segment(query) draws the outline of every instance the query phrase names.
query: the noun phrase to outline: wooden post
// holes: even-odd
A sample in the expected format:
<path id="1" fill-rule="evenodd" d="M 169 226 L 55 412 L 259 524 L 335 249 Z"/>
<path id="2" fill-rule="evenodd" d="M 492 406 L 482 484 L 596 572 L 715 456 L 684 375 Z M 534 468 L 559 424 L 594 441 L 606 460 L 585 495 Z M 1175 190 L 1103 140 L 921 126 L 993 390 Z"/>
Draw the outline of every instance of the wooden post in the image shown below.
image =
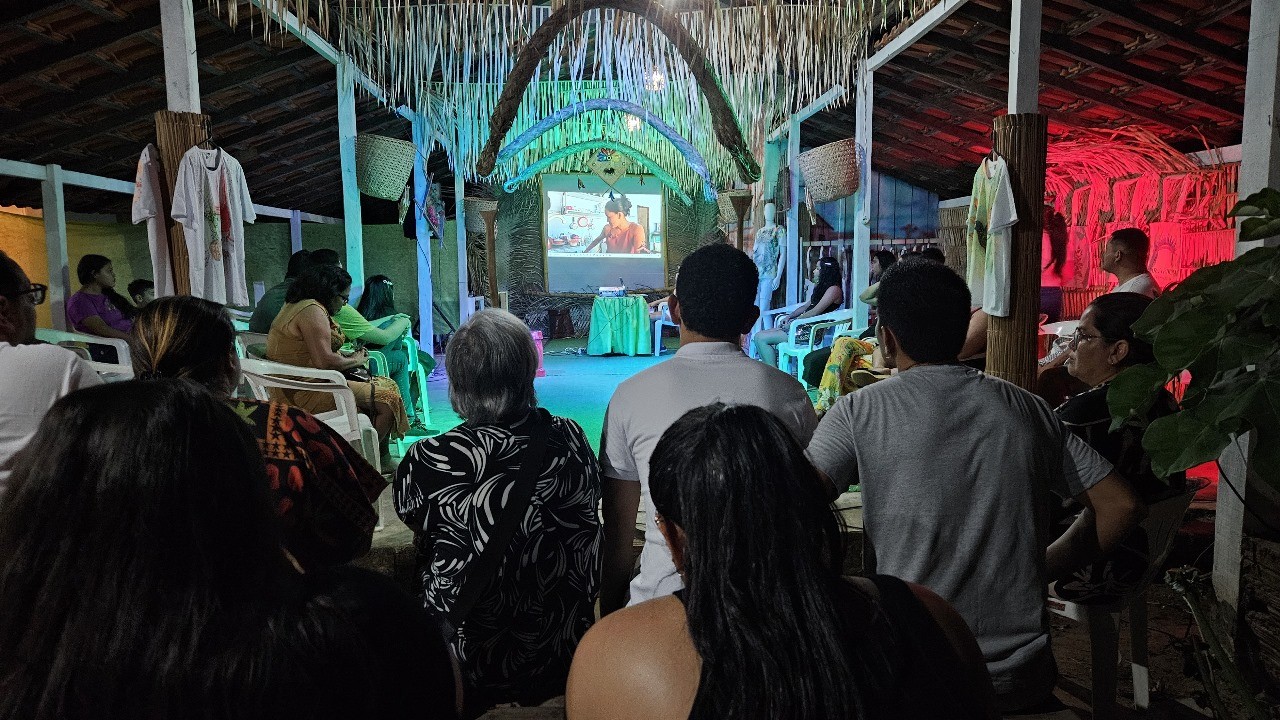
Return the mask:
<path id="1" fill-rule="evenodd" d="M 499 300 L 497 285 L 496 252 L 496 209 L 491 210 L 487 209 L 481 211 L 485 226 L 486 278 L 488 289 L 488 306 L 497 308 L 502 306 Z"/>
<path id="2" fill-rule="evenodd" d="M 64 195 L 63 170 L 58 164 L 46 165 L 46 179 L 42 181 L 43 206 L 42 211 L 45 232 L 49 288 L 48 292 L 52 325 L 54 329 L 67 330 L 66 319 L 66 304 L 70 291 L 70 282 Z"/>
<path id="3" fill-rule="evenodd" d="M 1029 390 L 1034 390 L 1036 377 L 1041 255 L 1048 123 L 1046 116 L 1029 113 L 996 117 L 994 123 L 995 149 L 1008 163 L 1018 220 L 1011 230 L 1011 283 L 1010 287 L 1012 314 L 1008 317 L 991 317 L 989 322 L 986 372 Z"/>
<path id="4" fill-rule="evenodd" d="M 1238 193 L 1241 199 L 1266 187 L 1280 187 L 1280 84 L 1280 6 L 1273 0 L 1255 0 L 1251 3 Z M 1242 547 L 1246 528 L 1256 523 L 1244 510 L 1245 500 L 1255 512 L 1266 514 L 1273 512 L 1274 492 L 1270 492 L 1257 481 L 1250 451 L 1257 435 L 1249 433 L 1227 447 L 1221 458 L 1221 471 L 1243 498 L 1237 498 L 1235 492 L 1220 492 L 1217 503 L 1212 581 L 1217 597 L 1234 608 L 1238 606 L 1241 587 Z M 1271 238 L 1265 241 L 1237 242 L 1236 257 L 1260 246 L 1280 244 L 1280 238 Z"/>
<path id="5" fill-rule="evenodd" d="M 855 141 L 862 154 L 862 164 L 860 171 L 859 189 L 855 195 L 855 217 L 851 267 L 850 271 L 851 283 L 850 297 L 846 301 L 846 306 L 855 311 L 855 329 L 869 320 L 869 308 L 858 296 L 868 286 L 870 271 L 872 175 L 871 160 L 873 140 L 874 72 L 867 64 L 860 63 L 856 74 Z"/>
<path id="6" fill-rule="evenodd" d="M 1040 42 L 1042 11 L 1041 0 L 1016 0 L 1012 4 L 1009 61 L 1008 106 L 1010 114 L 1034 113 L 1038 111 L 1038 92 L 1040 64 Z"/>
<path id="7" fill-rule="evenodd" d="M 799 235 L 800 174 L 798 164 L 798 157 L 800 153 L 800 119 L 795 115 L 788 121 L 787 144 L 787 159 L 789 170 L 789 203 L 786 209 L 786 284 L 785 303 L 790 305 L 800 301 L 802 279 L 807 270 L 801 261 L 801 239 Z"/>
<path id="8" fill-rule="evenodd" d="M 465 194 L 465 182 L 460 164 L 454 168 L 455 212 L 455 233 L 458 252 L 458 259 L 459 325 L 467 320 L 471 314 L 472 305 L 470 300 L 469 275 L 467 245 L 468 241 L 465 218 L 464 198 Z"/>
<path id="9" fill-rule="evenodd" d="M 425 216 L 425 205 L 429 187 L 426 171 L 425 162 L 432 144 L 431 134 L 425 120 L 421 115 L 415 114 L 412 119 L 412 138 L 416 148 L 413 179 L 413 200 L 409 211 L 414 214 L 417 251 L 419 346 L 430 354 L 434 354 L 434 292 L 432 275 L 431 238 L 430 225 Z"/>
<path id="10" fill-rule="evenodd" d="M 750 208 L 753 200 L 752 195 L 731 195 L 730 200 L 737 217 L 737 232 L 735 245 L 740 251 L 743 247 L 744 227 L 744 221 L 745 215 Z"/>
<path id="11" fill-rule="evenodd" d="M 352 299 L 356 298 L 362 289 L 365 275 L 364 270 L 361 199 L 356 177 L 356 153 L 355 142 L 357 131 L 353 70 L 350 59 L 343 57 L 337 65 L 338 115 L 338 131 L 345 233 L 346 268 L 352 279 Z"/>
<path id="12" fill-rule="evenodd" d="M 196 43 L 192 0 L 160 0 L 162 38 L 163 42 L 167 109 L 174 111 L 201 113 Z"/>
<path id="13" fill-rule="evenodd" d="M 157 143 L 165 180 L 162 186 L 162 208 L 168 228 L 171 267 L 173 273 L 175 295 L 185 295 L 191 292 L 189 258 L 182 225 L 171 218 L 172 198 L 181 159 L 189 149 L 205 139 L 208 116 L 194 113 L 163 110 L 155 114 Z"/>
<path id="14" fill-rule="evenodd" d="M 290 213 L 289 223 L 290 227 L 291 253 L 297 253 L 303 249 L 302 226 L 301 211 L 297 209 L 293 209 Z"/>

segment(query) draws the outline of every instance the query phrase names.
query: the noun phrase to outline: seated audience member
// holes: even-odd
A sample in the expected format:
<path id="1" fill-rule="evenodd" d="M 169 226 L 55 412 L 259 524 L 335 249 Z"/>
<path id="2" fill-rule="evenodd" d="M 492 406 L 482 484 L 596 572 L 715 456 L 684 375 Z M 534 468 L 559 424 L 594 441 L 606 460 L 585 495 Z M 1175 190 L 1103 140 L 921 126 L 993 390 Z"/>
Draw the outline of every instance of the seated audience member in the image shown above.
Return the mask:
<path id="1" fill-rule="evenodd" d="M 89 364 L 71 351 L 54 345 L 35 344 L 36 306 L 44 302 L 47 295 L 47 286 L 30 282 L 22 268 L 4 252 L 0 250 L 0 399 L 0 478 L 0 506 L 4 503 L 3 494 L 10 460 L 27 442 L 48 410 L 57 399 L 79 388 L 100 384 L 101 380 Z"/>
<path id="2" fill-rule="evenodd" d="M 796 379 L 772 366 L 748 358 L 741 350 L 741 336 L 748 333 L 760 314 L 755 299 L 758 282 L 758 268 L 747 254 L 722 243 L 701 247 L 683 261 L 669 308 L 673 319 L 680 326 L 680 347 L 673 358 L 644 370 L 618 385 L 606 413 L 600 453 L 604 483 L 605 544 L 600 607 L 604 615 L 627 604 L 627 587 L 630 580 L 630 605 L 679 590 L 682 584 L 656 520 L 648 489 L 649 457 L 664 431 L 688 410 L 717 401 L 759 406 L 776 414 L 801 443 L 807 443 L 817 420 L 807 395 Z M 638 509 L 643 498 L 645 511 L 645 538 L 639 575 L 632 580 L 633 544 Z"/>
<path id="3" fill-rule="evenodd" d="M 1104 248 L 1100 264 L 1103 271 L 1116 276 L 1117 284 L 1111 292 L 1134 292 L 1155 299 L 1160 293 L 1160 289 L 1148 269 L 1151 242 L 1149 236 L 1138 228 L 1122 228 L 1112 233 Z"/>
<path id="4" fill-rule="evenodd" d="M 1050 701 L 1056 677 L 1044 601 L 1046 582 L 1044 567 L 1082 566 L 1092 558 L 1071 556 L 1070 549 L 1056 543 L 1049 548 L 1049 491 L 1072 497 L 1096 509 L 1095 547 L 1107 553 L 1136 526 L 1142 514 L 1138 497 L 1107 461 L 1064 427 L 1043 400 L 1013 385 L 957 363 L 970 311 L 970 294 L 962 278 L 942 264 L 910 259 L 889 268 L 880 284 L 878 340 L 886 361 L 898 374 L 840 398 L 822 420 L 807 450 L 816 467 L 841 487 L 861 483 L 869 568 L 927 586 L 953 605 L 976 633 L 1004 712 L 1025 709 Z"/>
<path id="5" fill-rule="evenodd" d="M 347 340 L 331 317 L 346 304 L 350 294 L 351 277 L 338 265 L 321 265 L 307 270 L 289 286 L 286 303 L 274 320 L 269 331 L 266 351 L 268 360 L 299 366 L 347 372 L 363 368 L 368 364 L 367 352 L 361 348 L 348 356 L 338 352 Z M 385 447 L 390 438 L 403 436 L 408 424 L 398 387 L 388 378 L 367 375 L 367 379 L 348 377 L 347 383 L 353 392 L 359 409 L 369 415 L 384 446 L 384 461 L 390 463 Z M 313 413 L 329 412 L 335 409 L 335 400 L 330 393 L 273 389 L 272 397 Z"/>
<path id="6" fill-rule="evenodd" d="M 372 322 L 347 302 L 333 315 L 333 319 L 348 341 L 380 351 L 387 362 L 387 374 L 395 383 L 400 393 L 411 424 L 418 424 L 426 418 L 416 418 L 416 405 L 413 401 L 408 369 L 409 365 L 408 351 L 402 340 L 411 327 L 411 320 L 408 315 L 396 313 L 386 317 L 379 316 Z M 322 249 L 312 253 L 309 260 L 312 266 L 329 265 L 342 266 L 336 251 Z M 383 306 L 390 303 L 390 281 L 384 276 L 375 276 L 369 279 L 384 278 L 383 287 L 376 287 L 372 290 L 377 296 L 370 307 Z"/>
<path id="7" fill-rule="evenodd" d="M 1091 389 L 1069 399 L 1055 411 L 1067 427 L 1113 464 L 1132 485 L 1145 506 L 1186 491 L 1186 474 L 1179 472 L 1166 479 L 1157 478 L 1151 469 L 1150 458 L 1142 445 L 1142 435 L 1150 421 L 1178 411 L 1174 397 L 1164 390 L 1144 421 L 1131 420 L 1118 430 L 1110 431 L 1111 417 L 1106 398 L 1110 381 L 1128 366 L 1155 362 L 1151 345 L 1135 336 L 1132 327 L 1151 303 L 1150 297 L 1136 293 L 1123 292 L 1102 295 L 1087 307 L 1067 353 L 1066 370 Z M 1050 578 L 1055 580 L 1050 592 L 1061 598 L 1081 603 L 1103 603 L 1116 601 L 1138 583 L 1147 569 L 1149 548 L 1145 531 L 1138 526 L 1106 557 L 1098 557 L 1094 529 L 1095 510 L 1071 502 L 1061 514 L 1069 521 L 1074 513 L 1081 513 L 1087 521 L 1073 525 L 1073 535 L 1061 539 L 1069 545 L 1082 544 L 1071 556 L 1093 558 L 1092 564 L 1081 569 L 1078 564 L 1046 568 Z"/>
<path id="8" fill-rule="evenodd" d="M 814 264 L 813 275 L 814 287 L 808 303 L 799 307 L 784 318 L 775 329 L 762 330 L 756 333 L 753 339 L 757 353 L 761 360 L 771 366 L 777 366 L 777 345 L 787 341 L 789 325 L 795 320 L 812 317 L 836 310 L 844 301 L 840 265 L 834 257 L 822 257 Z"/>
<path id="9" fill-rule="evenodd" d="M 446 359 L 451 404 L 465 423 L 445 434 L 415 443 L 397 471 L 395 501 L 400 518 L 414 531 L 425 607 L 457 632 L 451 643 L 462 665 L 469 706 L 477 714 L 496 702 L 538 703 L 563 693 L 573 652 L 594 619 L 598 590 L 600 477 L 597 461 L 581 428 L 572 420 L 556 417 L 537 407 L 534 385 L 538 357 L 528 329 L 518 318 L 501 309 L 484 309 L 461 326 L 448 344 Z"/>
<path id="10" fill-rule="evenodd" d="M 388 276 L 379 274 L 367 278 L 364 290 L 356 308 L 362 317 L 369 319 L 370 323 L 380 327 L 398 318 L 408 318 L 406 314 L 396 312 L 394 297 L 394 284 Z"/>
<path id="11" fill-rule="evenodd" d="M 140 309 L 155 299 L 154 282 L 150 280 L 142 279 L 136 279 L 129 283 L 127 288 L 129 295 L 132 300 L 135 307 Z"/>
<path id="12" fill-rule="evenodd" d="M 806 375 L 806 382 L 819 388 L 814 404 L 816 413 L 820 416 L 830 409 L 837 399 L 888 375 L 885 370 L 876 366 L 876 347 L 873 341 L 840 336 L 834 343 L 827 354 L 827 362 L 819 377 L 812 380 Z"/>
<path id="13" fill-rule="evenodd" d="M 82 287 L 68 298 L 65 311 L 69 326 L 73 331 L 107 338 L 122 339 L 127 341 L 131 339 L 132 318 L 136 313 L 136 309 L 114 289 L 116 280 L 111 260 L 104 256 L 91 254 L 83 256 L 77 265 L 77 277 Z M 114 348 L 90 344 L 89 349 L 95 361 L 117 363 L 119 359 Z"/>
<path id="14" fill-rule="evenodd" d="M 310 251 L 304 249 L 293 253 L 289 259 L 284 280 L 265 291 L 255 307 L 249 321 L 249 330 L 254 333 L 265 334 L 269 332 L 271 324 L 285 303 L 285 297 L 289 287 L 295 279 L 310 267 Z"/>
<path id="15" fill-rule="evenodd" d="M 651 458 L 650 488 L 659 523 L 684 582 L 684 590 L 613 613 L 587 633 L 574 659 L 566 700 L 569 720 L 675 718 L 856 718 L 874 719 L 997 718 L 992 687 L 974 636 L 954 609 L 930 590 L 883 574 L 866 578 L 841 577 L 844 550 L 839 515 L 832 510 L 829 490 L 788 428 L 769 412 L 756 407 L 715 404 L 689 411 L 663 434 Z"/>
<path id="16" fill-rule="evenodd" d="M 7 500 L 0 508 L 0 716 L 5 720 L 184 718 L 255 719 L 281 717 L 317 719 L 453 717 L 456 695 L 446 646 L 413 599 L 380 574 L 352 567 L 302 574 L 283 548 L 261 458 L 248 426 L 220 399 L 184 380 L 122 382 L 78 391 L 55 404 L 15 463 Z"/>
<path id="17" fill-rule="evenodd" d="M 305 569 L 341 565 L 367 553 L 378 516 L 372 505 L 388 483 L 350 444 L 324 423 L 303 410 L 280 403 L 231 398 L 242 377 L 235 347 L 235 330 L 225 309 L 219 304 L 186 295 L 157 300 L 145 307 L 135 320 L 134 372 L 138 378 L 179 378 L 197 382 L 230 405 L 247 424 L 264 458 L 274 506 L 282 521 L 286 547 Z"/>

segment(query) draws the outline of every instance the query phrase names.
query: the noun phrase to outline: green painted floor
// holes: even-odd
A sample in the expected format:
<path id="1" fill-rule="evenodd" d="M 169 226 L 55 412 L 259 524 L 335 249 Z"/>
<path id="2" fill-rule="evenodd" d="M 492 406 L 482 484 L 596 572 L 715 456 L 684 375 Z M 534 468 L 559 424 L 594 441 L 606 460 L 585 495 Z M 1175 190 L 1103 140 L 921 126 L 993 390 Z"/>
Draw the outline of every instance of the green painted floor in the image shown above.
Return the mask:
<path id="1" fill-rule="evenodd" d="M 572 354 L 585 346 L 586 338 L 549 341 L 544 350 L 544 366 L 547 376 L 534 380 L 540 406 L 553 414 L 573 419 L 581 425 L 594 450 L 598 451 L 605 410 L 615 388 L 625 379 L 672 355 L 679 342 L 675 337 L 665 339 L 667 349 L 659 359 L 651 355 L 632 357 L 617 355 L 600 357 Z M 462 422 L 449 405 L 447 379 L 440 375 L 428 382 L 430 430 L 442 433 Z"/>

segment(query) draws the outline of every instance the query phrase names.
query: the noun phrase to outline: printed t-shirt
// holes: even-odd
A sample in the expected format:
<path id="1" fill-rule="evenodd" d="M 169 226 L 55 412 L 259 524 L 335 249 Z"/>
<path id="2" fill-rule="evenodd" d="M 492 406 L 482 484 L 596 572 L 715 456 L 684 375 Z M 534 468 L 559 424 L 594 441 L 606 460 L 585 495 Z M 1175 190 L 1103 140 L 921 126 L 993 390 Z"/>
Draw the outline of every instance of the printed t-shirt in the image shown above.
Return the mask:
<path id="1" fill-rule="evenodd" d="M 737 344 L 722 342 L 700 342 L 683 345 L 672 358 L 653 366 L 624 381 L 615 392 L 607 408 L 599 455 L 604 476 L 641 482 L 642 506 L 645 512 L 645 543 L 641 555 L 641 573 L 631 582 L 630 605 L 673 593 L 682 587 L 669 550 L 655 522 L 655 512 L 648 486 L 650 457 L 658 441 L 668 427 L 689 410 L 716 402 L 757 406 L 772 412 L 792 431 L 802 446 L 808 442 L 816 424 L 816 415 L 805 391 L 794 377 L 746 356 Z"/>
<path id="2" fill-rule="evenodd" d="M 1008 708 L 1022 707 L 1049 697 L 1056 678 L 1045 602 L 1044 552 L 1048 544 L 1050 491 L 1075 498 L 1113 470 L 1107 461 L 1064 427 L 1044 401 L 1014 385 L 960 365 L 917 366 L 838 399 L 824 417 L 807 449 L 813 464 L 840 486 L 861 482 L 868 570 L 928 586 L 953 605 L 975 633 L 997 691 Z"/>
<path id="3" fill-rule="evenodd" d="M 224 304 L 247 306 L 250 302 L 245 276 L 244 222 L 255 223 L 256 215 L 241 166 L 234 158 L 220 149 L 206 150 L 192 146 L 180 161 L 173 201 L 172 217 L 182 224 L 189 257 L 191 295 Z"/>
<path id="4" fill-rule="evenodd" d="M 1011 228 L 1018 220 L 1007 164 L 1003 158 L 998 157 L 994 160 L 984 159 L 975 175 L 971 193 L 971 201 L 966 222 L 966 239 L 968 258 L 966 273 L 974 307 L 980 305 L 989 316 L 1006 317 L 1011 313 L 1010 290 L 1011 260 Z"/>

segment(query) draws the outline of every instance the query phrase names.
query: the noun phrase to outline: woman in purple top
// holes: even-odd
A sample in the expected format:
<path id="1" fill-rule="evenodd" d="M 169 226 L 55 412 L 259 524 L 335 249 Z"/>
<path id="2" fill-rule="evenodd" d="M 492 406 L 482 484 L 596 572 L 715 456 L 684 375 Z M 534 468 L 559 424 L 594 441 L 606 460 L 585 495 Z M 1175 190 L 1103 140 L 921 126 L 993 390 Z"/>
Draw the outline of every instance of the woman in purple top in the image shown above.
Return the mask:
<path id="1" fill-rule="evenodd" d="M 137 311 L 130 302 L 113 289 L 116 281 L 111 260 L 105 256 L 90 254 L 82 257 L 77 266 L 77 277 L 82 287 L 67 300 L 66 310 L 68 323 L 73 331 L 104 337 L 131 340 L 132 318 Z M 89 349 L 96 361 L 119 362 L 108 357 L 99 357 L 97 352 L 107 350 L 113 356 L 115 351 L 102 346 L 91 345 Z"/>
<path id="2" fill-rule="evenodd" d="M 82 257 L 77 266 L 77 277 L 82 287 L 69 298 L 66 309 L 68 322 L 75 331 L 104 337 L 126 339 L 131 339 L 132 318 L 137 312 L 130 302 L 113 289 L 116 281 L 111 260 L 105 256 L 90 254 Z"/>

